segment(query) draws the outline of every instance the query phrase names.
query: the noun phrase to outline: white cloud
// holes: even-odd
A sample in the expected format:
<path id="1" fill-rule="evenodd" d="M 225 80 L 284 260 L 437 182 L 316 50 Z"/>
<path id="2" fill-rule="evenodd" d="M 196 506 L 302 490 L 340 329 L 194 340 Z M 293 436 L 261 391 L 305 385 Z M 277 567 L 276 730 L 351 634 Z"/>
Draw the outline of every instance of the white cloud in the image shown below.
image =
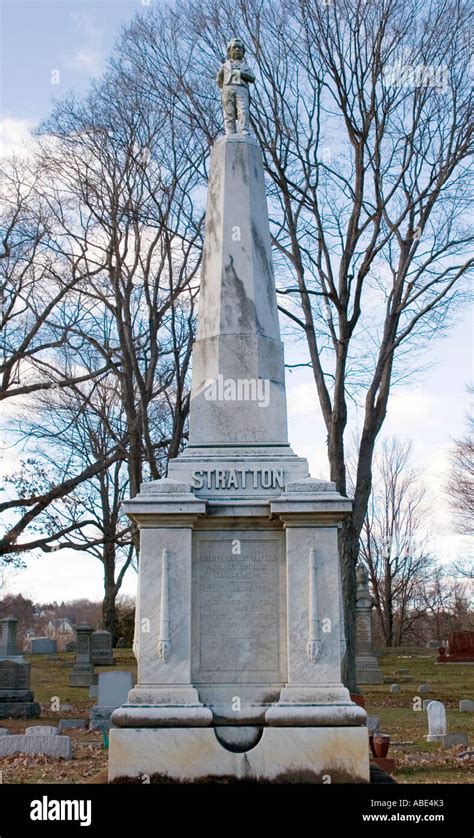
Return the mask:
<path id="1" fill-rule="evenodd" d="M 5 117 L 0 120 L 0 156 L 5 157 L 14 154 L 19 157 L 26 157 L 32 154 L 35 141 L 31 133 L 34 123 L 29 120 L 10 117 Z"/>
<path id="2" fill-rule="evenodd" d="M 98 26 L 93 15 L 72 13 L 71 18 L 78 32 L 82 39 L 82 43 L 70 54 L 66 57 L 65 62 L 66 66 L 70 69 L 93 76 L 97 75 L 102 72 L 104 61 L 104 53 L 103 48 L 104 32 L 102 28 Z"/>

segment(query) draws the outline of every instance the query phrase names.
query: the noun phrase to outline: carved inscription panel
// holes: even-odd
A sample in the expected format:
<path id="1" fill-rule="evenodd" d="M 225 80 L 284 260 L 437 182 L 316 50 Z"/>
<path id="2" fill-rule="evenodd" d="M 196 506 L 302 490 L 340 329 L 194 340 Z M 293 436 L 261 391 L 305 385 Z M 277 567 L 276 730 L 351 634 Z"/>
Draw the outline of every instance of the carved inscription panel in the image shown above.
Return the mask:
<path id="1" fill-rule="evenodd" d="M 196 680 L 201 683 L 222 681 L 239 683 L 284 681 L 285 651 L 285 609 L 283 535 L 279 532 L 268 533 L 245 531 L 237 532 L 221 531 L 217 532 L 197 532 L 194 537 L 193 576 L 194 632 L 193 657 L 193 669 Z"/>

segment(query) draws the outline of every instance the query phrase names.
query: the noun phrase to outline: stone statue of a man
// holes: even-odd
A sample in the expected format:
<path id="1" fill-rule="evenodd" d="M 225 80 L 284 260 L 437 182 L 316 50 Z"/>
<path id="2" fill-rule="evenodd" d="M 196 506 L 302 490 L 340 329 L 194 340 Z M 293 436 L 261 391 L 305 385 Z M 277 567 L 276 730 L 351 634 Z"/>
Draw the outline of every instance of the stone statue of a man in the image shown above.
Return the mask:
<path id="1" fill-rule="evenodd" d="M 227 59 L 221 66 L 216 78 L 217 84 L 222 92 L 222 102 L 224 117 L 225 134 L 231 134 L 236 133 L 236 120 L 238 120 L 241 133 L 246 135 L 250 134 L 249 127 L 249 84 L 255 82 L 255 77 L 244 60 L 245 46 L 239 38 L 232 38 L 227 47 Z"/>

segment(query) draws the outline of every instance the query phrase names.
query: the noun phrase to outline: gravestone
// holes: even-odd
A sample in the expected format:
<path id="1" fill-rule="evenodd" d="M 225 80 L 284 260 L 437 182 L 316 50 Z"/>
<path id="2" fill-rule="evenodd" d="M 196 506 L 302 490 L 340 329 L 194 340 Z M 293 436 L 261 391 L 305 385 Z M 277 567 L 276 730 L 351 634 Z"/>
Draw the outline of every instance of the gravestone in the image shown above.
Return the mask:
<path id="1" fill-rule="evenodd" d="M 0 757 L 4 757 L 16 754 L 43 755 L 69 760 L 73 758 L 73 752 L 71 739 L 67 736 L 29 735 L 12 735 L 0 737 Z"/>
<path id="2" fill-rule="evenodd" d="M 25 728 L 25 736 L 53 736 L 59 734 L 59 730 L 57 727 L 45 725 L 38 725 Z"/>
<path id="3" fill-rule="evenodd" d="M 112 636 L 110 632 L 103 630 L 94 631 L 91 637 L 91 659 L 94 666 L 108 666 L 116 664 L 112 653 Z"/>
<path id="4" fill-rule="evenodd" d="M 76 652 L 77 646 L 77 645 L 75 641 L 70 641 L 66 643 L 65 650 L 67 652 Z"/>
<path id="5" fill-rule="evenodd" d="M 356 572 L 357 582 L 356 607 L 356 676 L 358 684 L 383 684 L 383 674 L 378 665 L 378 661 L 373 652 L 372 643 L 372 610 L 374 606 L 374 602 L 369 590 L 368 574 L 366 569 L 363 565 L 359 565 Z"/>
<path id="6" fill-rule="evenodd" d="M 442 645 L 441 641 L 432 639 L 427 641 L 426 646 L 428 648 L 433 649 L 437 649 Z"/>
<path id="7" fill-rule="evenodd" d="M 474 712 L 474 701 L 465 699 L 464 700 L 460 700 L 459 705 L 459 711 L 462 712 Z"/>
<path id="8" fill-rule="evenodd" d="M 65 730 L 76 729 L 86 729 L 87 725 L 87 721 L 84 719 L 59 719 L 59 731 L 62 732 Z"/>
<path id="9" fill-rule="evenodd" d="M 341 681 L 341 660 L 345 645 L 337 529 L 351 511 L 352 502 L 338 493 L 334 483 L 310 478 L 307 461 L 295 455 L 288 442 L 284 357 L 280 334 L 262 156 L 258 143 L 246 130 L 217 139 L 211 154 L 197 334 L 193 354 L 188 447 L 169 463 L 168 477 L 141 485 L 140 493 L 123 506 L 140 531 L 140 559 L 134 645 L 138 659 L 138 681 L 126 702 L 112 714 L 109 750 L 109 779 L 127 781 L 145 774 L 179 783 L 210 777 L 270 781 L 277 777 L 316 783 L 329 774 L 332 783 L 369 781 L 368 735 L 365 710 L 354 703 Z"/>
<path id="10" fill-rule="evenodd" d="M 117 648 L 124 649 L 122 648 L 127 648 L 127 643 L 124 637 L 120 637 L 118 641 L 117 642 Z"/>
<path id="11" fill-rule="evenodd" d="M 0 661 L 11 660 L 17 663 L 27 663 L 17 645 L 17 626 L 18 622 L 17 618 L 10 616 L 0 620 Z"/>
<path id="12" fill-rule="evenodd" d="M 91 636 L 93 632 L 93 627 L 86 623 L 82 623 L 74 626 L 76 633 L 76 654 L 74 666 L 69 676 L 69 682 L 70 686 L 79 687 L 88 687 L 97 683 L 97 676 L 93 665 L 91 661 Z"/>
<path id="13" fill-rule="evenodd" d="M 427 741 L 441 741 L 447 732 L 447 726 L 445 706 L 441 701 L 431 701 L 428 705 L 427 710 L 428 718 L 429 732 L 426 737 Z"/>
<path id="14" fill-rule="evenodd" d="M 105 727 L 109 728 L 112 724 L 111 719 L 112 712 L 126 702 L 130 691 L 133 687 L 133 677 L 131 672 L 120 671 L 118 672 L 109 672 L 99 674 L 97 704 L 91 708 L 90 715 L 90 729 L 99 729 Z"/>
<path id="15" fill-rule="evenodd" d="M 41 711 L 40 705 L 34 701 L 34 694 L 30 689 L 31 667 L 29 663 L 19 663 L 14 660 L 7 659 L 0 662 L 0 718 L 38 718 Z"/>
<path id="16" fill-rule="evenodd" d="M 401 693 L 401 688 L 399 684 L 391 684 L 390 687 L 390 693 L 394 694 L 398 694 Z"/>
<path id="17" fill-rule="evenodd" d="M 36 637 L 31 639 L 31 654 L 55 654 L 57 651 L 57 640 L 45 637 Z"/>
<path id="18" fill-rule="evenodd" d="M 447 728 L 446 713 L 444 704 L 439 701 L 431 701 L 428 705 L 427 709 L 429 732 L 425 739 L 430 742 L 437 741 L 442 743 L 443 747 L 449 748 L 459 744 L 468 744 L 468 736 L 464 733 L 448 733 Z"/>
<path id="19" fill-rule="evenodd" d="M 460 663 L 469 664 L 474 663 L 474 631 L 467 631 L 462 631 L 452 632 L 448 637 L 448 644 L 447 649 L 440 648 L 437 663 L 449 664 Z"/>
<path id="20" fill-rule="evenodd" d="M 420 684 L 418 688 L 418 693 L 421 695 L 425 695 L 429 693 L 430 689 L 429 685 L 425 684 Z"/>

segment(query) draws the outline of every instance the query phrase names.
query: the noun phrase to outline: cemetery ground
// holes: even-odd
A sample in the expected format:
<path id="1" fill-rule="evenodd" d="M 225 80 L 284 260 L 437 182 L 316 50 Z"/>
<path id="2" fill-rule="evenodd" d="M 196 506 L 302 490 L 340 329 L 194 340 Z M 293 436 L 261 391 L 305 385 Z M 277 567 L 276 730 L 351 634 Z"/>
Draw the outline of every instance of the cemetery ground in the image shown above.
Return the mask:
<path id="1" fill-rule="evenodd" d="M 413 648 L 399 648 L 384 651 L 379 663 L 385 677 L 384 685 L 364 685 L 363 690 L 368 714 L 380 718 L 380 732 L 389 734 L 391 738 L 389 757 L 395 759 L 397 766 L 394 777 L 398 783 L 474 783 L 474 758 L 460 759 L 458 755 L 474 748 L 474 714 L 458 712 L 459 699 L 473 698 L 474 665 L 435 665 L 437 650 Z M 17 755 L 0 759 L 1 781 L 6 784 L 86 783 L 107 767 L 107 752 L 101 731 L 75 729 L 66 731 L 73 741 L 74 759 L 70 761 L 41 756 Z M 24 733 L 25 727 L 35 724 L 57 725 L 60 718 L 85 718 L 88 722 L 90 709 L 96 702 L 88 697 L 88 689 L 69 687 L 68 678 L 74 660 L 74 653 L 59 653 L 55 655 L 26 655 L 32 666 L 31 688 L 43 709 L 39 720 L 9 719 L 0 721 L 0 726 L 8 728 L 13 733 Z M 448 732 L 468 732 L 471 744 L 445 749 L 438 743 L 429 743 L 424 739 L 428 728 L 426 711 L 413 709 L 420 703 L 416 701 L 419 684 L 428 684 L 431 692 L 418 698 L 440 700 L 446 705 Z M 124 670 L 136 672 L 136 662 L 131 650 L 115 650 L 116 667 L 97 667 L 96 672 Z M 390 694 L 390 683 L 400 684 L 401 693 Z M 57 698 L 65 706 L 58 711 L 51 710 Z M 399 674 L 400 669 L 409 670 L 406 674 Z"/>

